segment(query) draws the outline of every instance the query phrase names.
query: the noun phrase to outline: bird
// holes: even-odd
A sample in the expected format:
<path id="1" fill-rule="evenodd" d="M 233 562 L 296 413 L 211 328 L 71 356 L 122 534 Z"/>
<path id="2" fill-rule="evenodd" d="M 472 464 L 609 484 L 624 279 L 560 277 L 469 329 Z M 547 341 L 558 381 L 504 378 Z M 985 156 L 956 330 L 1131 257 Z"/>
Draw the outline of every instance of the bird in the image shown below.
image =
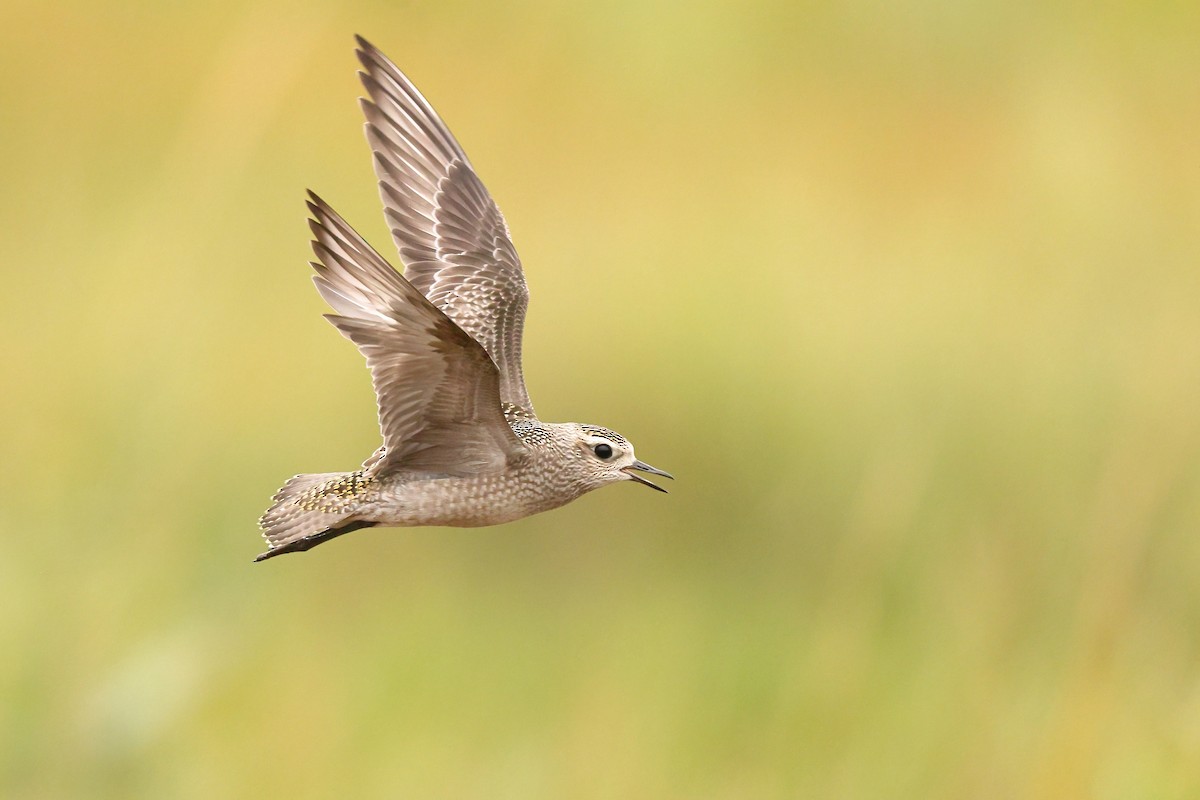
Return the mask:
<path id="1" fill-rule="evenodd" d="M 355 471 L 294 475 L 275 495 L 258 524 L 269 548 L 254 561 L 307 550 L 350 532 L 371 527 L 453 526 L 476 527 L 505 523 L 562 506 L 593 490 L 627 480 L 667 492 L 641 473 L 674 479 L 671 474 L 639 460 L 630 441 L 618 433 L 600 425 L 544 422 L 537 417 L 524 382 L 520 348 L 529 292 L 507 223 L 456 138 L 413 83 L 375 46 L 357 35 L 358 74 L 367 96 L 359 99 L 386 219 L 405 270 L 402 275 L 317 194 L 308 192 L 315 287 L 335 313 L 324 315 L 366 358 L 376 396 L 382 443 Z"/>

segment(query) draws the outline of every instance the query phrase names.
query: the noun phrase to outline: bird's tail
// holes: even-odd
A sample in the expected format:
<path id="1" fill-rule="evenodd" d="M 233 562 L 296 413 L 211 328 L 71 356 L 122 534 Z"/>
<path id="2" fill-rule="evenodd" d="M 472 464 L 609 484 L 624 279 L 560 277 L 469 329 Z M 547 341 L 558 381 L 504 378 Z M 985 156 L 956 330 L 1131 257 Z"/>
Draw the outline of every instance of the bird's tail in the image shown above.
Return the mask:
<path id="1" fill-rule="evenodd" d="M 270 548 L 254 560 L 259 561 L 286 553 L 303 551 L 343 534 L 377 524 L 354 518 L 361 504 L 360 498 L 371 481 L 360 472 L 304 474 L 294 476 L 274 495 L 272 504 L 259 520 L 259 525 Z"/>

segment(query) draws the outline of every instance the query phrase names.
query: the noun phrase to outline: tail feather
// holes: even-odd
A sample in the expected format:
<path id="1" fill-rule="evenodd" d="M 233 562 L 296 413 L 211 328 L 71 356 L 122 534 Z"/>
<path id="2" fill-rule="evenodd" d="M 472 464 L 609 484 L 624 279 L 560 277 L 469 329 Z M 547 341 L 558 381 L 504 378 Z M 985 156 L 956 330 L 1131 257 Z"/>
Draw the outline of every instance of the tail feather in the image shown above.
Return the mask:
<path id="1" fill-rule="evenodd" d="M 359 504 L 357 498 L 366 488 L 369 481 L 361 472 L 350 473 L 328 473 L 295 475 L 272 497 L 273 503 L 260 519 L 259 525 L 270 549 L 255 559 L 257 561 L 290 552 L 303 551 L 345 533 L 375 524 L 353 518 Z"/>

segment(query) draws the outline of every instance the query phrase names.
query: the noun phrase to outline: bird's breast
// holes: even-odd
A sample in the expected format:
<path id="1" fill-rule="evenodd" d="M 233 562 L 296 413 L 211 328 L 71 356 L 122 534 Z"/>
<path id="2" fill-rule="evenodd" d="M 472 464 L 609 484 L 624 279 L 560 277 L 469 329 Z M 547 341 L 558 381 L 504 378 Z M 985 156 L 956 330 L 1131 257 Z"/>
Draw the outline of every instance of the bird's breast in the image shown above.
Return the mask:
<path id="1" fill-rule="evenodd" d="M 466 477 L 435 477 L 399 476 L 393 481 L 382 481 L 371 518 L 382 524 L 409 526 L 429 525 L 471 527 L 500 524 L 561 506 L 579 495 L 560 485 L 550 476 L 544 477 L 536 470 L 518 469 L 503 473 Z"/>

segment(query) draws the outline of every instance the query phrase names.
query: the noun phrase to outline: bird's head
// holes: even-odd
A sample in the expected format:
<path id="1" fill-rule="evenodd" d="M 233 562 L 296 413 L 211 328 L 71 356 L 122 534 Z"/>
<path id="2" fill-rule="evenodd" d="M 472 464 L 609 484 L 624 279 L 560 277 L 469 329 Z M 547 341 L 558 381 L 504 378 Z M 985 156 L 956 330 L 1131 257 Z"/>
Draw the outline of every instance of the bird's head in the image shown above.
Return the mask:
<path id="1" fill-rule="evenodd" d="M 590 489 L 622 481 L 633 481 L 662 492 L 668 491 L 637 473 L 647 473 L 673 479 L 671 474 L 636 459 L 632 443 L 614 431 L 597 425 L 573 425 L 571 446 L 575 457 L 571 459 L 582 472 L 582 477 Z"/>

